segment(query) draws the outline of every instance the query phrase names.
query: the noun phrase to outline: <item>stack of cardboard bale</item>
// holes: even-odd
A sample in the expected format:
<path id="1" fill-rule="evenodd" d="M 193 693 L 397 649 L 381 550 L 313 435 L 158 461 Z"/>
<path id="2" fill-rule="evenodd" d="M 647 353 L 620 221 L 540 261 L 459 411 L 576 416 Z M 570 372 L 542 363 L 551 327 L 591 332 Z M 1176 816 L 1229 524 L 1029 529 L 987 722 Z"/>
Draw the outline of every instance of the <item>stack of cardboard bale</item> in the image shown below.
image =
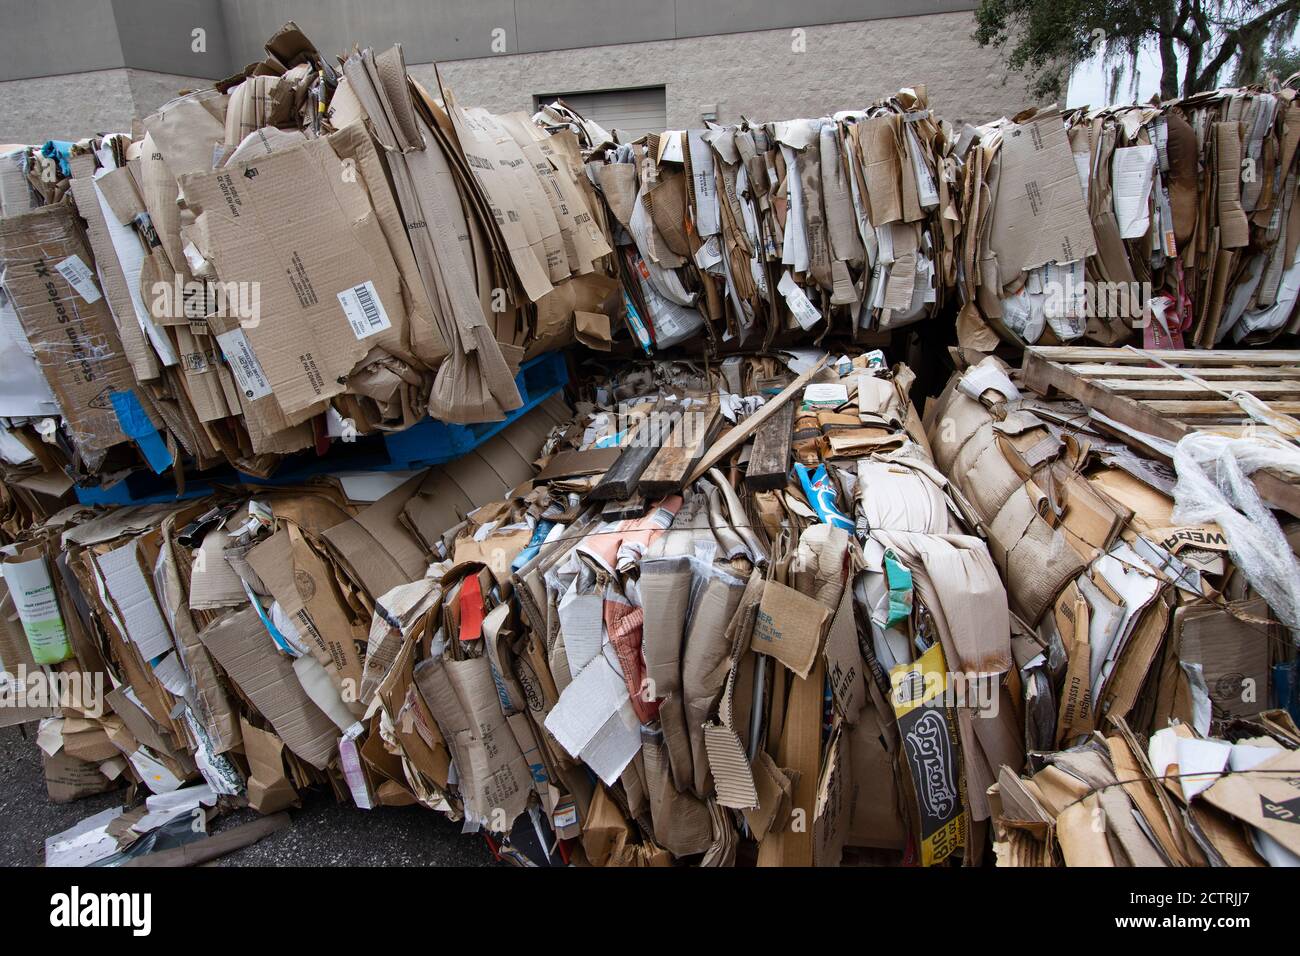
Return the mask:
<path id="1" fill-rule="evenodd" d="M 580 385 L 576 411 L 553 399 L 462 460 L 411 477 L 345 476 L 298 488 L 244 489 L 189 504 L 61 513 L 34 530 L 4 567 L 14 606 L 5 656 L 56 676 L 39 737 L 52 796 L 62 799 L 131 782 L 146 811 L 109 830 L 105 848 L 120 854 L 168 817 L 149 800 L 209 815 L 244 805 L 273 814 L 320 784 L 363 809 L 418 802 L 486 835 L 503 857 L 539 865 L 834 865 L 847 862 L 1153 864 L 1295 862 L 1295 837 L 1260 808 L 1292 799 L 1300 731 L 1273 702 L 1294 659 L 1294 610 L 1212 524 L 1179 525 L 1161 466 L 1066 418 L 1078 410 L 1025 396 L 993 358 L 964 370 L 921 419 L 909 397 L 913 374 L 872 352 L 834 358 L 780 352 L 705 368 L 677 362 L 624 366 Z"/>
<path id="2" fill-rule="evenodd" d="M 1039 110 L 965 130 L 960 141 L 960 341 L 965 346 L 991 352 L 1000 337 L 1013 344 L 1057 344 L 1081 339 L 1107 346 L 1140 339 L 1146 348 L 1204 348 L 1265 342 L 1300 329 L 1295 307 L 1300 278 L 1295 159 L 1300 136 L 1300 109 L 1294 89 L 1267 91 L 1254 88 L 1219 90 L 1165 103 L 1068 111 Z"/>
<path id="3" fill-rule="evenodd" d="M 592 172 L 614 223 L 631 337 L 639 347 L 662 349 L 700 335 L 711 341 L 767 345 L 784 332 L 859 334 L 902 327 L 937 313 L 955 280 L 956 165 L 950 128 L 937 119 L 922 90 L 905 89 L 869 108 L 828 117 L 661 133 L 619 146 L 601 144 L 591 151 Z"/>
<path id="4" fill-rule="evenodd" d="M 449 422 L 499 421 L 522 404 L 515 377 L 523 360 L 579 341 L 596 349 L 652 353 L 684 344 L 716 353 L 835 338 L 861 346 L 902 342 L 897 331 L 931 319 L 930 333 L 988 353 L 1003 344 L 1142 341 L 1147 348 L 1259 343 L 1300 328 L 1294 169 L 1300 122 L 1294 90 L 1226 89 L 1165 104 L 1063 112 L 1048 108 L 954 132 L 922 88 L 904 88 L 866 108 L 823 117 L 659 132 L 626 144 L 558 101 L 530 118 L 463 105 L 450 88 L 426 89 L 408 75 L 400 47 L 356 50 L 331 62 L 290 22 L 266 43 L 266 58 L 227 80 L 172 100 L 127 131 L 35 148 L 0 146 L 0 309 L 7 318 L 0 354 L 15 377 L 5 390 L 6 466 L 40 465 L 40 495 L 75 482 L 112 484 L 134 468 L 172 474 L 179 489 L 190 474 L 225 465 L 266 478 L 290 455 L 325 452 L 331 441 L 407 428 L 427 415 Z M 19 448 L 45 438 L 57 448 L 44 456 Z"/>
<path id="5" fill-rule="evenodd" d="M 521 115 L 498 116 L 458 106 L 448 90 L 436 99 L 408 78 L 398 47 L 377 57 L 366 50 L 334 66 L 290 23 L 268 41 L 266 59 L 215 86 L 173 99 L 128 132 L 96 137 L 44 155 L 34 148 L 4 153 L 5 202 L 0 230 L 6 361 L 40 385 L 13 394 L 38 397 L 5 411 L 27 435 L 61 444 L 73 478 L 109 482 L 140 465 L 177 476 L 227 463 L 258 477 L 270 475 L 285 455 L 327 447 L 329 440 L 406 428 L 428 415 L 449 422 L 499 421 L 523 404 L 515 380 L 521 361 L 573 342 L 574 311 L 598 312 L 617 290 L 608 243 L 574 135 L 565 130 L 550 134 Z M 62 430 L 45 420 L 61 413 Z"/>
<path id="6" fill-rule="evenodd" d="M 1031 777 L 1019 780 L 1009 764 L 997 771 L 999 858 L 1018 864 L 1157 865 L 1295 863 L 1295 852 L 1277 854 L 1269 836 L 1276 821 L 1258 802 L 1275 800 L 1275 781 L 1267 774 L 1221 785 L 1223 771 L 1294 767 L 1294 732 L 1285 712 L 1267 713 L 1274 692 L 1288 693 L 1295 667 L 1297 571 L 1295 515 L 1283 527 L 1261 503 L 1226 505 L 1220 520 L 1256 522 L 1276 565 L 1260 564 L 1239 528 L 1209 520 L 1196 490 L 1202 464 L 1185 455 L 1191 444 L 1172 450 L 1178 471 L 1114 438 L 1113 423 L 1080 404 L 1023 393 L 995 358 L 987 358 L 956 375 L 927 410 L 927 429 L 940 470 L 964 493 L 1008 587 Z M 1300 476 L 1300 457 L 1287 440 L 1262 433 L 1244 440 L 1294 479 Z M 1189 439 L 1240 454 L 1234 439 L 1210 435 Z M 1210 468 L 1236 467 L 1212 458 Z"/>
<path id="7" fill-rule="evenodd" d="M 447 815 L 517 863 L 618 865 L 1295 864 L 1300 735 L 1293 721 L 1300 592 L 1296 526 L 1218 479 L 1266 469 L 1274 483 L 1300 481 L 1293 407 L 1234 391 L 1231 399 L 1268 427 L 1168 442 L 1125 431 L 1098 408 L 1022 392 L 1024 379 L 988 353 L 1005 342 L 1127 341 L 1141 328 L 1147 349 L 1263 340 L 1293 327 L 1297 116 L 1291 91 L 1224 91 L 1158 107 L 1025 114 L 953 135 L 917 88 L 836 117 L 669 132 L 625 144 L 559 102 L 536 114 L 494 115 L 410 79 L 400 50 L 357 50 L 331 65 L 291 23 L 241 75 L 171 101 L 128 133 L 0 152 L 0 310 L 3 579 L 0 722 L 36 720 L 50 798 L 64 800 L 125 786 L 126 812 L 96 816 L 51 842 L 51 861 L 118 862 L 204 839 L 202 822 L 239 807 L 274 816 L 317 786 L 364 810 L 415 803 Z M 72 481 L 110 481 L 141 465 L 176 476 L 227 462 L 256 477 L 334 437 L 404 429 L 422 418 L 498 422 L 523 405 L 514 378 L 524 360 L 577 340 L 591 347 L 584 376 L 465 455 L 430 471 L 338 474 L 295 485 L 228 485 L 199 498 L 106 510 L 69 503 Z M 953 379 L 918 415 L 923 387 L 896 351 L 914 322 L 954 320 Z M 1073 291 L 1135 284 L 1132 314 L 1091 313 Z"/>

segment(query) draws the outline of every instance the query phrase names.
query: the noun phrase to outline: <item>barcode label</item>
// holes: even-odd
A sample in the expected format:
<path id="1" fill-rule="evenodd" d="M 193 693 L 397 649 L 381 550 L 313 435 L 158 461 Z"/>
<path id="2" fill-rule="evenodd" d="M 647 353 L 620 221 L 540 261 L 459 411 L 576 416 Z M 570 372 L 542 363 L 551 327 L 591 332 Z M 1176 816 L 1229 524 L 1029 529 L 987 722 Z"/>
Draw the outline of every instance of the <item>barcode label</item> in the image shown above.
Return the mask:
<path id="1" fill-rule="evenodd" d="M 809 329 L 821 319 L 821 313 L 811 302 L 804 291 L 794 280 L 788 268 L 784 273 L 777 287 L 777 291 L 783 295 L 787 304 L 799 325 L 805 330 Z"/>
<path id="2" fill-rule="evenodd" d="M 373 283 L 368 281 L 338 293 L 338 298 L 356 338 L 360 340 L 391 328 L 391 324 Z"/>
<path id="3" fill-rule="evenodd" d="M 243 330 L 238 328 L 231 331 L 218 335 L 217 339 L 231 371 L 242 394 L 249 400 L 255 400 L 271 394 L 272 389 L 265 373 L 257 359 Z"/>
<path id="4" fill-rule="evenodd" d="M 94 275 L 87 265 L 77 255 L 73 255 L 55 265 L 55 269 L 64 277 L 78 294 L 89 304 L 100 300 L 102 296 L 95 281 Z"/>

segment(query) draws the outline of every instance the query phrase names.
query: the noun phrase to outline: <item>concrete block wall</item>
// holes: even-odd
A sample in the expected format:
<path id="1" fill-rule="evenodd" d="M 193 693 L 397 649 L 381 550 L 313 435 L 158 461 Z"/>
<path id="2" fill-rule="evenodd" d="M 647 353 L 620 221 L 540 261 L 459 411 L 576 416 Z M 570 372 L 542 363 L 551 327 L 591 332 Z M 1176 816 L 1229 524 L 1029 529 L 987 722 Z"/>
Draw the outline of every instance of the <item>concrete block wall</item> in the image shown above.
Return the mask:
<path id="1" fill-rule="evenodd" d="M 1024 84 L 1013 75 L 1009 79 L 996 51 L 980 48 L 972 39 L 973 15 L 964 11 L 805 27 L 798 35 L 791 28 L 445 61 L 437 68 L 465 105 L 481 106 L 496 112 L 531 111 L 534 95 L 664 85 L 669 128 L 700 127 L 702 107 L 714 107 L 719 122 L 761 121 L 823 115 L 865 105 L 904 86 L 924 84 L 937 114 L 953 123 L 987 121 L 1030 105 Z M 52 138 L 80 138 L 100 131 L 129 130 L 132 115 L 145 115 L 182 90 L 209 86 L 212 80 L 127 67 L 0 82 L 0 142 L 40 142 Z M 428 86 L 434 83 L 434 64 L 411 64 L 411 73 Z"/>
<path id="2" fill-rule="evenodd" d="M 1030 103 L 1024 82 L 1007 74 L 996 51 L 980 48 L 971 38 L 975 23 L 971 13 L 960 12 L 803 27 L 803 52 L 795 52 L 793 31 L 785 29 L 453 61 L 437 64 L 440 75 L 463 104 L 481 106 L 496 112 L 531 110 L 533 95 L 663 85 L 666 89 L 667 122 L 670 128 L 700 127 L 700 107 L 715 106 L 719 123 L 738 122 L 742 115 L 755 122 L 822 115 L 863 106 L 904 86 L 924 84 L 937 114 L 953 123 L 981 122 L 1016 113 Z M 433 65 L 411 65 L 411 73 L 427 85 L 433 82 Z"/>
<path id="3" fill-rule="evenodd" d="M 126 68 L 117 68 L 0 82 L 0 144 L 39 144 L 51 139 L 74 140 L 105 132 L 131 132 L 132 117 L 146 115 L 183 90 L 212 86 L 212 80 Z"/>

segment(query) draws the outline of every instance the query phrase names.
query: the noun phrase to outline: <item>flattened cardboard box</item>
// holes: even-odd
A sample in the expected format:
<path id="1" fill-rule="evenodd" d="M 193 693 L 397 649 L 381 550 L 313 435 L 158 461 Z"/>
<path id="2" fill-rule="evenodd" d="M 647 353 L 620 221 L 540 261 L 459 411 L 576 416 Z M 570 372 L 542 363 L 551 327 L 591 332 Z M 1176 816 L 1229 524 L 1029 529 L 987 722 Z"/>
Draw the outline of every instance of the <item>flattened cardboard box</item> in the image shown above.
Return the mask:
<path id="1" fill-rule="evenodd" d="M 1175 613 L 1175 625 L 1180 634 L 1179 658 L 1182 662 L 1199 664 L 1216 714 L 1237 717 L 1250 717 L 1267 707 L 1270 663 L 1269 628 L 1236 618 L 1226 610 L 1218 608 L 1188 608 Z M 1264 619 L 1268 613 L 1267 605 L 1261 598 L 1239 605 L 1236 610 L 1249 617 Z"/>
<path id="2" fill-rule="evenodd" d="M 1231 773 L 1221 778 L 1202 794 L 1204 800 L 1276 840 L 1294 854 L 1300 854 L 1300 785 L 1300 751 L 1279 750 L 1278 755 L 1254 767 L 1251 773 Z"/>
<path id="3" fill-rule="evenodd" d="M 75 443 L 91 469 L 97 466 L 111 446 L 127 440 L 110 397 L 119 391 L 134 394 L 134 380 L 106 299 L 99 290 L 93 259 L 81 235 L 70 205 L 58 203 L 0 221 L 0 259 L 4 264 L 4 283 L 41 368 L 56 397 Z"/>
<path id="4" fill-rule="evenodd" d="M 332 720 L 317 707 L 307 695 L 288 659 L 279 653 L 255 610 L 251 607 L 221 619 L 200 634 L 201 641 L 229 676 L 267 720 L 290 751 L 316 768 L 323 769 L 330 763 L 337 748 L 338 732 Z"/>
<path id="5" fill-rule="evenodd" d="M 362 509 L 357 515 L 328 529 L 323 535 L 355 580 L 372 595 L 381 596 L 400 585 L 421 578 L 427 568 L 428 561 L 416 538 L 399 520 L 404 508 L 425 478 L 424 474 L 417 474 L 396 489 Z"/>
<path id="6" fill-rule="evenodd" d="M 1001 172 L 994 207 L 990 244 L 996 253 L 1002 283 L 1004 287 L 1020 273 L 1052 261 L 1066 264 L 1096 253 L 1096 245 L 1080 180 L 1061 115 L 1052 109 L 1003 130 L 1000 153 Z"/>
<path id="7" fill-rule="evenodd" d="M 807 678 L 820 648 L 821 638 L 832 615 L 831 610 L 817 600 L 776 581 L 767 581 L 750 645 L 752 650 L 775 657 L 802 678 Z"/>
<path id="8" fill-rule="evenodd" d="M 361 686 L 362 667 L 349 614 L 345 606 L 335 595 L 333 577 L 325 562 L 311 547 L 301 532 L 291 524 L 250 550 L 246 557 L 250 565 L 310 645 L 313 655 L 330 671 L 336 686 L 357 688 Z"/>
<path id="9" fill-rule="evenodd" d="M 50 800 L 55 803 L 68 803 L 92 795 L 114 789 L 116 784 L 104 775 L 95 763 L 80 760 L 60 751 L 52 757 L 42 755 L 47 790 Z"/>
<path id="10" fill-rule="evenodd" d="M 965 845 L 967 825 L 964 788 L 955 716 L 944 700 L 948 685 L 944 656 L 940 644 L 935 644 L 912 663 L 891 670 L 892 701 L 901 736 L 901 745 L 911 779 L 920 820 L 920 851 L 922 866 L 938 864 Z"/>
<path id="11" fill-rule="evenodd" d="M 204 217 L 205 227 L 194 236 L 208 245 L 200 250 L 214 262 L 221 283 L 256 283 L 259 307 L 255 316 L 236 316 L 266 381 L 285 413 L 292 416 L 346 390 L 347 377 L 374 346 L 400 351 L 408 329 L 399 273 L 366 189 L 355 170 L 339 158 L 326 140 L 316 140 L 212 172 L 182 176 L 184 194 L 191 209 Z"/>

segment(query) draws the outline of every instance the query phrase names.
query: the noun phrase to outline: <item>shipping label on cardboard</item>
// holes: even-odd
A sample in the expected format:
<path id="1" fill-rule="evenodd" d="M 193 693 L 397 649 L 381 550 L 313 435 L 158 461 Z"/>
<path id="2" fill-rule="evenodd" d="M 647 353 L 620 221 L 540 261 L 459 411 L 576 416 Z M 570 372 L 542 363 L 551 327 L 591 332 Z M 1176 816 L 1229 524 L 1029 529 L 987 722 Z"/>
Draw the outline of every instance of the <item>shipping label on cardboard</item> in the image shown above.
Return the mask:
<path id="1" fill-rule="evenodd" d="M 272 390 L 270 383 L 243 330 L 237 328 L 216 337 L 239 388 L 247 400 L 256 400 L 271 394 Z"/>
<path id="2" fill-rule="evenodd" d="M 373 283 L 368 281 L 339 292 L 337 296 L 356 338 L 360 340 L 391 328 L 391 323 Z"/>
<path id="3" fill-rule="evenodd" d="M 966 833 L 965 797 L 955 712 L 947 702 L 949 686 L 946 665 L 941 645 L 935 644 L 912 663 L 891 669 L 891 703 L 895 712 L 920 817 L 919 841 L 922 866 L 938 864 L 964 845 Z"/>
<path id="4" fill-rule="evenodd" d="M 78 294 L 88 303 L 93 303 L 99 300 L 101 296 L 92 271 L 79 256 L 74 254 L 55 264 L 55 268 L 69 283 Z"/>

